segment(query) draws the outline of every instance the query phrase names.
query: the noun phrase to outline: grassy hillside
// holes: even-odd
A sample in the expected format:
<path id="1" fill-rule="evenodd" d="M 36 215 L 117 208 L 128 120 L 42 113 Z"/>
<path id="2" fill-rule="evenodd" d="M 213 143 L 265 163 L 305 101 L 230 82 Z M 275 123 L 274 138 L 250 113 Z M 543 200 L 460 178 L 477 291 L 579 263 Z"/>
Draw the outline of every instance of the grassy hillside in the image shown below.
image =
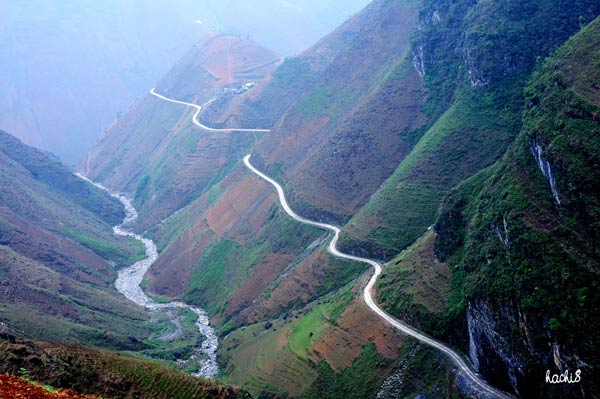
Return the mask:
<path id="1" fill-rule="evenodd" d="M 420 15 L 420 27 L 413 37 L 413 51 L 415 55 L 415 65 L 423 75 L 425 86 L 431 93 L 423 109 L 435 122 L 382 187 L 347 225 L 342 238 L 342 246 L 355 252 L 369 253 L 388 260 L 423 234 L 426 228 L 434 223 L 438 209 L 444 197 L 454 185 L 500 159 L 520 128 L 522 111 L 524 107 L 523 89 L 538 57 L 545 57 L 577 31 L 582 24 L 600 14 L 600 5 L 585 0 L 566 3 L 562 1 L 483 1 L 479 2 L 430 0 L 424 2 Z"/>
<path id="2" fill-rule="evenodd" d="M 322 157 L 300 149 L 321 140 L 323 155 L 340 143 L 336 164 L 342 166 L 348 149 L 362 139 L 369 143 L 355 147 L 352 153 L 356 158 L 354 181 L 342 180 L 347 189 L 365 186 L 355 200 L 338 192 L 338 197 L 356 208 L 375 189 L 378 182 L 374 176 L 389 173 L 395 166 L 394 160 L 375 164 L 368 162 L 369 157 L 402 156 L 425 121 L 417 110 L 424 99 L 419 77 L 410 64 L 408 35 L 416 16 L 416 2 L 379 2 L 371 6 L 307 52 L 285 62 L 258 96 L 247 98 L 239 114 L 247 116 L 243 125 L 250 126 L 265 122 L 273 123 L 283 112 L 286 116 L 276 123 L 276 129 L 262 138 L 253 161 L 260 165 L 266 159 L 260 156 L 266 149 L 277 157 L 284 157 L 286 165 L 271 164 L 268 172 L 287 182 L 285 167 L 296 165 L 297 157 L 314 155 L 313 176 L 336 171 L 334 167 L 315 163 Z M 162 254 L 148 277 L 148 289 L 157 294 L 180 298 L 206 307 L 223 335 L 239 336 L 240 346 L 229 350 L 235 359 L 247 359 L 240 348 L 254 345 L 253 337 L 243 333 L 245 326 L 253 326 L 258 330 L 265 324 L 284 318 L 292 312 L 305 311 L 312 302 L 339 289 L 356 278 L 365 270 L 364 266 L 334 259 L 325 253 L 322 232 L 292 221 L 275 202 L 274 190 L 237 164 L 228 175 L 219 175 L 205 194 L 151 230 Z M 261 367 L 255 363 L 245 361 L 236 371 L 226 371 L 226 377 L 235 376 L 233 381 L 252 388 L 253 392 L 267 391 L 282 392 L 286 384 L 297 384 L 298 388 L 285 390 L 295 397 L 306 390 L 315 376 L 316 361 L 300 367 L 305 372 L 288 374 L 287 367 L 272 363 L 272 378 L 265 379 L 246 368 Z M 389 116 L 373 126 L 367 124 L 380 106 L 390 107 Z M 383 53 L 363 58 L 354 57 L 359 48 L 367 50 L 384 47 Z M 352 354 L 372 338 L 358 336 Z M 344 91 L 342 100 L 337 96 L 350 79 L 359 86 Z M 374 390 L 384 377 L 379 376 L 369 383 L 365 391 Z M 332 122 L 312 130 L 311 124 L 329 118 Z M 395 116 L 396 111 L 409 115 L 416 111 L 414 118 Z M 296 355 L 280 355 L 294 364 Z M 292 148 L 297 149 L 293 157 L 283 154 Z M 296 191 L 287 186 L 286 191 L 293 199 Z M 335 205 L 330 194 L 320 197 Z M 385 40 L 399 36 L 402 41 Z M 334 333 L 332 340 L 343 339 Z M 324 322 L 314 319 L 316 327 Z M 291 131 L 289 124 L 298 122 Z M 306 214 L 307 208 L 301 207 L 300 211 Z M 294 199 L 296 210 L 300 203 Z M 329 184 L 334 190 L 341 187 Z M 363 154 L 365 148 L 372 152 Z M 391 372 L 391 362 L 386 371 Z"/>
<path id="3" fill-rule="evenodd" d="M 144 256 L 144 248 L 136 241 L 115 238 L 111 225 L 120 221 L 124 214 L 120 203 L 102 191 L 78 178 L 64 166 L 50 156 L 25 145 L 6 133 L 0 132 L 0 293 L 0 318 L 30 335 L 113 348 L 137 350 L 145 346 L 140 340 L 150 334 L 153 328 L 145 323 L 147 316 L 117 293 L 112 286 L 116 273 L 114 265 L 127 265 Z M 109 330 L 105 329 L 107 324 L 113 327 Z"/>
<path id="4" fill-rule="evenodd" d="M 66 388 L 82 393 L 104 398 L 136 398 L 140 399 L 151 398 L 207 398 L 222 399 L 249 398 L 248 394 L 235 388 L 222 386 L 210 381 L 189 376 L 176 370 L 147 361 L 116 353 L 76 346 L 36 341 L 17 339 L 4 333 L 0 341 L 0 373 L 23 376 L 32 381 L 57 388 Z M 0 394 L 4 386 L 0 385 Z"/>

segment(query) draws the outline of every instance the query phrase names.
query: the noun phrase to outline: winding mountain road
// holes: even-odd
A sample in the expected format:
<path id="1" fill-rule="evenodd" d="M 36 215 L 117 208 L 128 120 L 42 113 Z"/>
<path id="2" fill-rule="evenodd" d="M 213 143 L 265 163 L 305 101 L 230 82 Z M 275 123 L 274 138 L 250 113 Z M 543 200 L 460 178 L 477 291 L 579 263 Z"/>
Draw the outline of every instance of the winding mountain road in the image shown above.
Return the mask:
<path id="1" fill-rule="evenodd" d="M 470 368 L 462 357 L 456 352 L 444 344 L 427 336 L 421 332 L 388 314 L 377 305 L 373 298 L 373 289 L 382 271 L 382 266 L 376 261 L 343 253 L 336 248 L 341 229 L 336 226 L 307 219 L 300 216 L 293 211 L 288 204 L 282 187 L 274 180 L 254 167 L 250 162 L 250 154 L 244 157 L 244 164 L 253 173 L 273 185 L 277 192 L 281 206 L 290 217 L 302 223 L 333 232 L 333 238 L 328 246 L 328 252 L 337 257 L 367 264 L 373 267 L 375 271 L 363 291 L 363 297 L 366 304 L 370 309 L 392 326 L 401 332 L 414 338 L 421 342 L 434 348 L 446 355 L 473 384 L 479 391 L 497 399 L 513 399 L 509 395 L 491 386 L 480 376 Z M 157 93 L 153 88 L 149 93 L 165 101 L 192 107 L 196 109 L 193 119 L 194 124 L 208 131 L 225 133 L 234 131 L 251 132 L 270 132 L 270 129 L 217 129 L 208 127 L 202 124 L 197 118 L 203 106 L 171 99 Z M 216 99 L 212 99 L 208 104 Z"/>
<path id="2" fill-rule="evenodd" d="M 150 90 L 150 94 L 156 97 L 165 101 L 190 107 L 197 109 L 193 116 L 192 120 L 195 125 L 207 131 L 214 132 L 226 133 L 237 132 L 242 132 L 267 133 L 271 131 L 270 129 L 254 129 L 232 128 L 212 128 L 205 125 L 200 122 L 198 118 L 203 106 L 187 102 L 177 100 L 169 98 L 160 94 L 156 92 L 155 88 Z M 204 106 L 208 105 L 216 100 L 216 97 L 207 102 Z"/>
<path id="3" fill-rule="evenodd" d="M 487 384 L 482 378 L 471 369 L 459 354 L 447 346 L 429 337 L 412 327 L 394 318 L 379 307 L 375 302 L 373 298 L 372 292 L 377 280 L 381 273 L 382 267 L 379 263 L 370 259 L 355 256 L 343 253 L 337 249 L 337 243 L 339 239 L 340 228 L 336 226 L 307 219 L 298 215 L 292 210 L 288 204 L 282 187 L 273 179 L 256 169 L 250 162 L 250 155 L 245 155 L 244 162 L 248 169 L 261 178 L 273 185 L 277 191 L 280 203 L 285 212 L 294 219 L 302 223 L 310 225 L 333 232 L 333 238 L 328 247 L 328 252 L 337 257 L 345 259 L 368 264 L 373 267 L 375 271 L 365 288 L 363 292 L 364 301 L 370 309 L 395 328 L 405 334 L 413 337 L 419 341 L 428 345 L 440 351 L 450 358 L 459 369 L 470 380 L 482 391 L 496 398 L 505 399 L 512 399 L 508 395 Z"/>

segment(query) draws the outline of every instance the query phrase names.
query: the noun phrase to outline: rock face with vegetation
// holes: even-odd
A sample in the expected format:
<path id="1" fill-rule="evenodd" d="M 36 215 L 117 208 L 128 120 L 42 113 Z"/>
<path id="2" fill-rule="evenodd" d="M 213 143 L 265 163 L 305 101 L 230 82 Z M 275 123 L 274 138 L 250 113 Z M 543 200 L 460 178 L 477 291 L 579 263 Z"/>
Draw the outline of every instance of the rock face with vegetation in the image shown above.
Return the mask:
<path id="1" fill-rule="evenodd" d="M 342 245 L 349 252 L 389 261 L 378 288 L 378 298 L 390 312 L 468 354 L 473 364 L 492 384 L 522 397 L 597 396 L 598 346 L 593 315 L 598 308 L 597 276 L 598 206 L 598 76 L 597 22 L 590 23 L 600 12 L 600 3 L 585 0 L 405 1 L 377 0 L 307 51 L 278 65 L 277 56 L 247 41 L 221 36 L 203 40 L 157 87 L 165 96 L 201 104 L 217 96 L 199 117 L 210 126 L 272 128 L 267 134 L 205 132 L 191 124 L 192 108 L 147 97 L 112 127 L 80 167 L 112 188 L 130 193 L 140 210 L 139 230 L 148 230 L 161 254 L 147 277 L 147 290 L 205 307 L 222 338 L 219 355 L 225 379 L 263 397 L 373 397 L 408 397 L 415 394 L 455 397 L 471 395 L 467 385 L 439 355 L 394 332 L 366 308 L 359 297 L 366 268 L 328 256 L 323 232 L 294 222 L 279 208 L 272 188 L 247 172 L 240 159 L 251 152 L 253 163 L 283 184 L 293 208 L 306 217 L 343 224 Z M 544 382 L 546 368 L 555 373 L 578 369 L 584 372 L 581 385 L 551 385 Z M 243 84 L 256 72 L 258 86 L 238 96 L 223 95 L 223 88 Z M 237 68 L 233 75 L 223 75 L 222 64 L 230 56 Z"/>
<path id="2" fill-rule="evenodd" d="M 600 305 L 598 287 L 600 230 L 598 224 L 600 177 L 600 125 L 597 120 L 600 109 L 600 21 L 596 20 L 581 31 L 537 69 L 525 91 L 526 106 L 521 133 L 501 161 L 483 172 L 476 185 L 471 181 L 455 190 L 446 201 L 436 226 L 437 235 L 436 254 L 453 265 L 464 280 L 466 315 L 470 341 L 476 345 L 470 356 L 484 373 L 497 376 L 497 384 L 505 384 L 526 397 L 537 395 L 551 397 L 590 395 L 598 392 L 598 355 L 599 351 L 597 311 Z M 576 387 L 547 385 L 541 377 L 548 370 L 555 374 L 578 370 L 582 371 L 582 383 Z"/>
<path id="3" fill-rule="evenodd" d="M 537 60 L 547 56 L 586 23 L 594 19 L 600 12 L 600 4 L 588 1 L 457 1 L 428 0 L 423 2 L 418 25 L 413 34 L 412 47 L 414 65 L 423 76 L 424 84 L 430 94 L 423 109 L 433 122 L 411 152 L 364 207 L 349 221 L 342 238 L 342 247 L 355 252 L 366 251 L 388 261 L 421 236 L 427 227 L 435 222 L 438 209 L 444 197 L 453 186 L 500 159 L 520 129 L 522 112 L 525 104 L 522 91 Z"/>
<path id="4" fill-rule="evenodd" d="M 524 110 L 521 132 L 501 160 L 460 184 L 446 196 L 433 232 L 419 240 L 408 252 L 392 262 L 380 284 L 379 298 L 391 312 L 418 325 L 433 335 L 452 342 L 469 354 L 474 365 L 495 384 L 524 397 L 584 397 L 598 393 L 598 358 L 597 319 L 593 315 L 599 307 L 598 282 L 598 181 L 599 146 L 598 102 L 600 20 L 595 20 L 570 40 L 535 70 L 524 92 Z M 581 384 L 547 385 L 545 378 L 548 369 L 551 375 L 581 370 Z M 440 293 L 443 300 L 441 313 L 431 298 L 431 291 Z"/>

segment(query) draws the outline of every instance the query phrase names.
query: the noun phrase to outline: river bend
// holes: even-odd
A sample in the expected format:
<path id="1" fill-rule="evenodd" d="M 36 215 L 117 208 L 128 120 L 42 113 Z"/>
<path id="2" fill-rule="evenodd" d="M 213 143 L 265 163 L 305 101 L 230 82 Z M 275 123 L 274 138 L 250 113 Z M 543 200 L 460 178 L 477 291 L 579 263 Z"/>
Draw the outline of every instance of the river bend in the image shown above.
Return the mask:
<path id="1" fill-rule="evenodd" d="M 215 331 L 210 325 L 208 315 L 203 309 L 178 301 L 174 301 L 167 303 L 160 303 L 152 299 L 142 290 L 141 285 L 144 276 L 158 257 L 157 245 L 152 240 L 135 233 L 126 227 L 135 221 L 138 215 L 130 200 L 125 196 L 111 191 L 102 185 L 92 181 L 78 173 L 77 176 L 89 182 L 95 186 L 105 191 L 118 200 L 123 204 L 126 215 L 122 223 L 113 227 L 114 234 L 118 236 L 131 237 L 140 241 L 145 245 L 146 258 L 134 263 L 130 266 L 120 269 L 115 284 L 116 289 L 130 301 L 153 312 L 158 312 L 170 309 L 188 309 L 197 315 L 196 326 L 198 330 L 205 338 L 190 359 L 181 360 L 185 362 L 194 361 L 198 359 L 199 369 L 191 375 L 213 379 L 218 374 L 219 368 L 216 359 L 216 354 L 218 346 L 218 338 Z"/>

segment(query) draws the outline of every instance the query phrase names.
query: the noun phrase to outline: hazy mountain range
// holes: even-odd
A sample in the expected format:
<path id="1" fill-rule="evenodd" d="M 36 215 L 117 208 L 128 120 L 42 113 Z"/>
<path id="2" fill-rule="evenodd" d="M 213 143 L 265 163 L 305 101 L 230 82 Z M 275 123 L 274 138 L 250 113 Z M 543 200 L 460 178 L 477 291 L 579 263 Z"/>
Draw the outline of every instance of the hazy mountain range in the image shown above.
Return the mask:
<path id="1" fill-rule="evenodd" d="M 201 38 L 127 111 L 107 127 L 75 169 L 86 176 L 130 197 L 140 216 L 130 228 L 154 242 L 159 253 L 140 285 L 157 302 L 181 301 L 205 310 L 218 336 L 218 380 L 243 388 L 231 394 L 267 398 L 507 398 L 593 398 L 600 394 L 599 288 L 600 196 L 600 3 L 586 0 L 401 0 L 376 0 L 309 47 L 294 56 L 255 35 L 215 32 Z M 89 346 L 135 353 L 192 373 L 184 361 L 204 339 L 190 313 L 163 317 L 127 302 L 113 287 L 118 270 L 143 257 L 139 241 L 114 237 L 109 227 L 124 216 L 113 198 L 73 176 L 57 160 L 3 133 L 0 137 L 0 250 L 2 254 L 0 319 L 9 333 L 0 371 L 14 373 L 15 366 L 32 368 L 40 380 L 56 385 L 62 373 L 44 374 L 38 360 L 49 346 L 58 362 L 73 351 L 86 360 Z M 125 385 L 105 393 L 95 383 L 79 390 L 105 397 L 119 397 L 119 390 L 150 398 L 170 390 L 182 397 L 196 386 L 173 369 L 158 385 L 144 386 L 144 366 L 124 356 L 119 364 L 108 351 L 103 367 L 82 363 L 110 382 L 114 364 L 128 371 Z M 374 271 L 357 257 L 368 258 L 384 266 L 375 286 L 374 300 L 384 311 L 450 348 L 472 371 L 472 375 L 435 346 L 405 335 L 365 303 L 362 290 Z M 350 262 L 329 251 L 330 233 L 290 217 L 272 185 L 248 167 L 248 162 L 280 184 L 292 209 L 302 217 L 340 226 L 339 250 L 355 256 Z M 282 21 L 310 4 L 276 2 Z M 239 21 L 272 15 L 244 4 Z M 577 374 L 582 378 L 572 383 L 552 383 L 552 377 Z M 240 26 L 211 16 L 201 23 Z M 79 347 L 67 347 L 36 341 L 51 338 Z M 112 293 L 110 310 L 96 302 Z M 27 362 L 17 355 L 21 344 L 30 354 Z M 211 14 L 230 4 L 213 2 Z M 222 394 L 218 389 L 206 381 L 208 393 Z M 481 388 L 480 378 L 495 388 Z M 116 326 L 104 332 L 103 323 Z"/>
<path id="2" fill-rule="evenodd" d="M 309 1 L 235 1 L 185 0 L 144 2 L 146 1 L 86 1 L 26 1 L 2 2 L 0 8 L 0 127 L 16 135 L 27 143 L 52 152 L 69 164 L 75 164 L 95 141 L 96 137 L 115 119 L 121 115 L 161 77 L 202 36 L 212 31 L 223 31 L 250 37 L 282 54 L 294 54 L 309 46 L 365 4 L 367 0 L 313 2 Z"/>

